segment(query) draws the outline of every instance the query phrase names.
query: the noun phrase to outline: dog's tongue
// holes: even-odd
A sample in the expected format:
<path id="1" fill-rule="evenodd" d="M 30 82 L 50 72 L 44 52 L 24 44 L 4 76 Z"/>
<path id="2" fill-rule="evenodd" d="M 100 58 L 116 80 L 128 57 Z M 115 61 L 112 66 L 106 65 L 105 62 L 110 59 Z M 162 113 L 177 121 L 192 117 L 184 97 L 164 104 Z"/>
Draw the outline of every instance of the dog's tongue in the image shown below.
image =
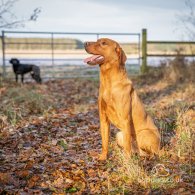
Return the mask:
<path id="1" fill-rule="evenodd" d="M 102 62 L 104 58 L 103 56 L 99 55 L 94 55 L 90 57 L 89 57 L 84 60 L 85 63 L 92 64 L 97 64 Z"/>

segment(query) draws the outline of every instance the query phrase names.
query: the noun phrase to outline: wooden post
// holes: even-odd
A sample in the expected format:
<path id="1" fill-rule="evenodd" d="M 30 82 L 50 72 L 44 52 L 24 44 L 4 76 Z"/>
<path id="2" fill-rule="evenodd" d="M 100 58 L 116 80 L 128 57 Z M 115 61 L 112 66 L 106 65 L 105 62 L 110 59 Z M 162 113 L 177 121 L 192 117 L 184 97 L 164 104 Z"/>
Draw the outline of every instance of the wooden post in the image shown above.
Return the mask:
<path id="1" fill-rule="evenodd" d="M 6 70 L 5 57 L 5 34 L 3 30 L 2 33 L 2 38 L 1 36 L 2 42 L 2 55 L 3 69 L 3 78 L 7 77 L 6 76 Z"/>
<path id="2" fill-rule="evenodd" d="M 147 64 L 147 29 L 142 29 L 142 59 L 141 72 L 142 74 L 146 73 L 148 69 Z"/>
<path id="3" fill-rule="evenodd" d="M 52 54 L 51 52 L 52 58 L 52 66 L 54 66 L 54 33 L 51 33 L 51 50 Z"/>
<path id="4" fill-rule="evenodd" d="M 52 59 L 52 67 L 53 71 L 52 72 L 52 77 L 54 78 L 55 77 L 54 64 L 54 33 L 51 33 L 51 53 L 52 57 L 51 55 Z"/>

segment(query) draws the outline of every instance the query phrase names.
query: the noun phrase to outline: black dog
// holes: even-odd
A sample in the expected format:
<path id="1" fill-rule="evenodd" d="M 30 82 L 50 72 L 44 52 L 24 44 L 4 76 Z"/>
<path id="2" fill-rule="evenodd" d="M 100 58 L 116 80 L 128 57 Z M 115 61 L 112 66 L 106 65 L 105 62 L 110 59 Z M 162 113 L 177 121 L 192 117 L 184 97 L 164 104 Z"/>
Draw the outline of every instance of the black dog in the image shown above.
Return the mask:
<path id="1" fill-rule="evenodd" d="M 21 64 L 19 60 L 15 58 L 13 58 L 9 61 L 13 66 L 13 70 L 15 74 L 16 82 L 18 81 L 18 75 L 21 75 L 21 80 L 23 84 L 24 78 L 24 74 L 31 72 L 31 75 L 34 80 L 38 83 L 41 83 L 42 81 L 41 77 L 40 76 L 40 68 L 38 66 L 29 64 Z"/>

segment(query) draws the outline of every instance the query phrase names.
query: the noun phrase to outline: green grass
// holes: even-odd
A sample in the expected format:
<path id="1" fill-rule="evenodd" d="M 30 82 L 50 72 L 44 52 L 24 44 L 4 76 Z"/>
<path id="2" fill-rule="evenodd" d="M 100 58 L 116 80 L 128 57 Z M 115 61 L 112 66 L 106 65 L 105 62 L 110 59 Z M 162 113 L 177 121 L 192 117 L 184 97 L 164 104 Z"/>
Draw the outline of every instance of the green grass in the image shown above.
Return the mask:
<path id="1" fill-rule="evenodd" d="M 173 176 L 166 172 L 167 169 L 165 165 L 163 170 L 162 170 L 157 166 L 160 164 L 164 165 L 161 159 L 153 159 L 151 160 L 151 164 L 148 168 L 148 164 L 147 167 L 145 163 L 147 160 L 137 156 L 134 156 L 128 159 L 126 158 L 125 157 L 122 150 L 118 148 L 119 147 L 112 143 L 113 151 L 114 149 L 113 154 L 115 158 L 108 162 L 110 169 L 115 171 L 110 173 L 109 179 L 108 181 L 109 185 L 108 189 L 109 193 L 120 193 L 127 192 L 125 193 L 136 191 L 140 189 L 145 189 L 159 190 L 172 188 L 176 186 L 177 184 L 174 180 Z M 156 166 L 157 168 L 155 169 Z M 158 171 L 153 171 L 156 170 Z"/>
<path id="2" fill-rule="evenodd" d="M 65 152 L 68 148 L 68 146 L 67 142 L 66 142 L 63 140 L 59 140 L 57 144 L 61 146 L 64 150 Z"/>
<path id="3" fill-rule="evenodd" d="M 187 156 L 191 154 L 192 152 L 194 131 L 194 123 L 188 115 L 188 109 L 186 108 L 187 109 L 178 110 L 177 125 L 176 123 L 177 127 L 176 131 L 177 143 L 175 148 L 175 152 L 176 150 L 178 156 L 180 157 L 184 155 Z"/>
<path id="4" fill-rule="evenodd" d="M 1 124 L 2 123 L 6 121 L 11 124 L 14 125 L 19 121 L 25 117 L 29 116 L 30 115 L 38 115 L 43 114 L 55 105 L 48 98 L 47 96 L 40 93 L 33 86 L 28 88 L 27 87 L 19 86 L 8 88 L 5 93 L 1 98 L 2 105 L 1 103 L 0 107 L 0 114 L 1 118 L 4 118 L 4 121 L 1 120 Z"/>

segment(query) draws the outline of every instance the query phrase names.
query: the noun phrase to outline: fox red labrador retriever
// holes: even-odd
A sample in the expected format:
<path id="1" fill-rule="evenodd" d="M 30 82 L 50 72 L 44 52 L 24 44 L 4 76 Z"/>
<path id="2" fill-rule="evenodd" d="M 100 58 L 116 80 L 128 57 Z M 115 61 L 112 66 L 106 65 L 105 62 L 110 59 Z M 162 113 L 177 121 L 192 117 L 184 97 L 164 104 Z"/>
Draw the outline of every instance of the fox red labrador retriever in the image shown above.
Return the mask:
<path id="1" fill-rule="evenodd" d="M 125 67 L 126 56 L 124 52 L 118 43 L 110 39 L 103 38 L 93 42 L 85 42 L 85 49 L 89 54 L 93 55 L 84 60 L 84 62 L 90 65 L 99 65 L 100 69 L 99 105 L 100 128 L 102 140 L 102 152 L 98 160 L 106 160 L 108 155 L 108 147 L 109 139 L 110 123 L 116 126 L 120 131 L 116 136 L 118 145 L 124 148 L 124 150 L 127 156 L 130 156 L 132 153 L 137 152 L 141 155 L 149 155 L 158 154 L 160 146 L 160 134 L 151 117 L 147 114 L 141 101 L 133 87 L 131 80 L 128 79 L 127 73 Z"/>

